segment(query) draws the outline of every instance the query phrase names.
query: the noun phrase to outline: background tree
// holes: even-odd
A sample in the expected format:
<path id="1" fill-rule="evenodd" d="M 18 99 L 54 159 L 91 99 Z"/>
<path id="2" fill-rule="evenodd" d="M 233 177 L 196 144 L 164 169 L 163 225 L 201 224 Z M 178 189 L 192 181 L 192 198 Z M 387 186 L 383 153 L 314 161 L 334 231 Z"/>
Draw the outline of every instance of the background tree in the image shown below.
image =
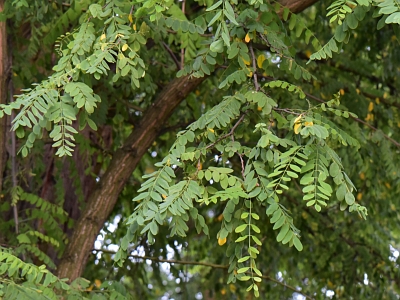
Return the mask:
<path id="1" fill-rule="evenodd" d="M 165 295 L 190 299 L 199 291 L 204 298 L 239 298 L 251 291 L 268 299 L 287 298 L 297 294 L 310 298 L 323 298 L 327 296 L 383 299 L 396 296 L 399 277 L 396 261 L 398 254 L 398 139 L 399 9 L 395 1 L 287 1 L 272 3 L 264 1 L 134 1 L 78 1 L 70 2 L 36 0 L 1 3 L 1 114 L 11 116 L 13 130 L 0 139 L 6 146 L 7 165 L 4 169 L 1 233 L 1 292 L 11 298 L 40 289 L 36 297 L 56 297 L 55 293 L 78 297 L 136 297 L 156 298 Z M 68 285 L 43 269 L 27 263 L 42 264 L 62 278 L 72 281 L 83 275 L 95 284 L 79 279 Z M 93 245 L 102 228 L 103 242 L 93 251 Z M 175 262 L 167 271 L 163 262 Z M 31 89 L 22 90 L 34 82 L 39 83 Z M 295 14 L 310 6 L 304 14 Z M 143 263 L 143 256 L 153 263 Z M 8 40 L 5 31 L 7 18 Z"/>

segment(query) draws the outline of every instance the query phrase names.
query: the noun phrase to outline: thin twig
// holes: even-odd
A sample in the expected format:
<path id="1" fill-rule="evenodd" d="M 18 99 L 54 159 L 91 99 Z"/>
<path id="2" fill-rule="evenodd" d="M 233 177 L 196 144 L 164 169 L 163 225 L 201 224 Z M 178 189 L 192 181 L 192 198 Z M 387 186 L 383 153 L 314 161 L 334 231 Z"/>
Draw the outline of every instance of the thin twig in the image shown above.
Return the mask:
<path id="1" fill-rule="evenodd" d="M 229 269 L 229 265 L 225 265 L 215 264 L 206 262 L 190 261 L 176 260 L 157 258 L 159 257 L 144 256 L 129 254 L 128 256 L 132 258 L 139 259 L 149 260 L 157 262 L 161 262 L 174 264 L 189 265 L 196 265 L 226 270 Z M 284 283 L 278 280 L 266 275 L 262 275 L 261 277 L 268 280 L 278 284 L 295 292 L 302 295 L 308 299 L 313 299 L 312 297 L 305 294 L 300 291 L 294 287 Z M 112 254 L 116 254 L 115 251 L 99 249 L 93 249 L 92 251 L 105 253 Z"/>
<path id="2" fill-rule="evenodd" d="M 242 154 L 240 154 L 237 152 L 235 153 L 239 156 L 241 163 L 241 172 L 243 179 L 244 180 L 245 180 L 244 169 L 245 171 L 243 156 L 242 158 Z"/>
<path id="3" fill-rule="evenodd" d="M 162 42 L 164 47 L 170 55 L 179 70 L 181 69 L 181 65 L 178 60 L 174 53 L 173 52 L 165 42 Z"/>
<path id="4" fill-rule="evenodd" d="M 180 62 L 181 68 L 184 68 L 184 64 L 185 50 L 184 48 L 181 48 L 181 64 Z M 185 16 L 185 10 L 186 0 L 183 0 L 182 3 L 182 12 Z M 182 44 L 182 41 L 181 42 Z"/>
<path id="5" fill-rule="evenodd" d="M 245 176 L 244 173 L 245 169 L 244 165 L 243 154 L 240 154 L 240 153 L 236 151 L 235 153 L 239 156 L 241 163 L 241 174 L 243 178 L 243 180 L 245 180 Z M 234 142 L 235 141 L 234 136 L 235 135 L 231 135 L 232 142 Z"/>
<path id="6" fill-rule="evenodd" d="M 220 141 L 232 135 L 236 129 L 240 124 L 243 120 L 245 116 L 244 112 L 239 119 L 231 129 L 230 132 L 220 137 L 214 142 L 206 146 L 206 149 L 208 149 L 212 147 Z"/>
<path id="7" fill-rule="evenodd" d="M 374 127 L 366 122 L 358 118 L 352 117 L 350 117 L 354 120 L 365 125 L 371 129 L 375 131 L 378 131 L 379 129 Z M 382 130 L 382 135 L 388 140 L 396 146 L 400 148 L 400 143 L 395 140 L 387 135 L 383 133 L 383 131 Z"/>
<path id="8" fill-rule="evenodd" d="M 143 112 L 146 110 L 142 108 L 141 107 L 130 103 L 126 100 L 122 99 L 117 100 L 123 102 L 126 106 L 133 109 L 137 111 Z"/>
<path id="9" fill-rule="evenodd" d="M 130 11 L 129 16 L 132 16 L 134 8 L 134 7 L 132 4 Z M 132 24 L 132 22 L 130 22 L 129 26 L 133 25 Z"/>
<path id="10" fill-rule="evenodd" d="M 353 120 L 360 123 L 365 125 L 374 131 L 378 131 L 379 129 L 358 118 L 350 116 Z M 397 147 L 400 148 L 400 143 L 387 135 L 382 131 L 382 135 L 385 136 L 383 137 L 392 143 Z M 325 103 L 327 102 L 309 93 L 305 92 L 303 93 L 309 98 L 321 103 Z M 264 76 L 260 75 L 264 78 L 271 81 L 271 80 L 275 80 L 273 78 L 266 76 Z"/>
<path id="11" fill-rule="evenodd" d="M 374 131 L 378 131 L 379 129 L 358 118 L 350 116 L 355 121 L 365 125 Z M 400 148 L 400 143 L 395 140 L 384 133 L 382 131 L 382 134 L 385 138 L 396 146 Z M 308 95 L 306 96 L 321 103 L 326 103 L 325 101 L 317 97 L 307 93 L 304 94 Z"/>
<path id="12" fill-rule="evenodd" d="M 255 90 L 258 92 L 260 89 L 259 82 L 258 84 L 257 71 L 256 59 L 255 57 L 253 47 L 251 41 L 249 44 L 249 48 L 251 55 L 252 59 L 253 73 L 254 82 Z"/>
<path id="13" fill-rule="evenodd" d="M 301 115 L 301 113 L 297 113 L 292 110 L 285 108 L 284 109 L 278 108 L 273 108 L 273 110 L 277 111 L 281 111 L 291 114 L 297 115 Z"/>

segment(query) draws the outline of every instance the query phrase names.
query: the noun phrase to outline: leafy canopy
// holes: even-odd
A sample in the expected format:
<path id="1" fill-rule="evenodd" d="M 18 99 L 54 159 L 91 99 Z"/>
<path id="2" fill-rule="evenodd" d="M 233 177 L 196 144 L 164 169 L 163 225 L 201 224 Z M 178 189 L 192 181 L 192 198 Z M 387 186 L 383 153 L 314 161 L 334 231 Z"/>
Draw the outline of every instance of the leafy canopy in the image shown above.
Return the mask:
<path id="1" fill-rule="evenodd" d="M 397 245 L 398 227 L 395 223 L 398 189 L 398 103 L 400 15 L 399 3 L 395 0 L 375 1 L 335 1 L 328 6 L 320 4 L 304 15 L 294 14 L 279 4 L 261 0 L 237 1 L 186 1 L 187 12 L 175 1 L 127 1 L 107 0 L 94 3 L 74 2 L 42 39 L 47 45 L 56 42 L 57 61 L 50 76 L 21 94 L 12 103 L 1 106 L 0 115 L 17 113 L 11 127 L 23 142 L 20 151 L 23 157 L 34 155 L 39 139 L 50 139 L 58 157 L 73 156 L 74 147 L 86 148 L 82 133 L 88 125 L 93 132 L 109 123 L 110 110 L 114 105 L 117 111 L 111 121 L 117 141 L 122 141 L 132 127 L 128 122 L 132 115 L 140 118 L 142 110 L 150 107 L 158 85 L 173 77 L 209 79 L 188 97 L 176 113 L 176 119 L 194 120 L 172 140 L 169 134 L 154 151 L 163 156 L 151 172 L 141 171 L 141 187 L 121 196 L 135 199 L 117 212 L 124 217 L 124 235 L 114 259 L 119 269 L 133 263 L 131 253 L 141 248 L 156 258 L 171 245 L 177 256 L 195 257 L 197 261 L 209 258 L 227 270 L 229 290 L 208 283 L 206 288 L 219 290 L 222 295 L 253 293 L 266 298 L 281 294 L 280 288 L 267 285 L 264 280 L 274 282 L 275 274 L 284 273 L 284 280 L 300 288 L 302 294 L 324 296 L 322 289 L 351 297 L 393 295 L 399 290 L 389 283 L 398 279 L 398 270 L 390 257 L 389 244 Z M 82 298 L 87 285 L 81 284 L 81 293 L 69 292 L 75 284 L 68 285 L 44 269 L 25 263 L 7 252 L 1 252 L 2 272 L 0 291 L 6 297 L 15 297 L 32 289 L 52 299 L 63 293 Z M 50 268 L 55 268 L 54 262 L 34 245 L 31 235 L 63 250 L 66 240 L 55 227 L 49 237 L 28 227 L 18 235 L 19 246 L 15 254 L 33 252 Z M 67 222 L 64 211 L 58 206 L 25 191 L 20 187 L 14 187 L 14 202 L 27 201 L 42 211 L 51 211 L 45 222 L 60 224 Z M 25 1 L 15 1 L 5 9 L 8 17 L 17 19 L 32 6 Z M 35 19 L 45 23 L 48 13 L 37 7 Z M 118 93 L 131 105 L 127 112 L 113 93 Z M 203 269 L 192 269 L 189 274 L 199 273 L 204 282 L 207 272 Z M 76 24 L 68 34 L 63 32 L 65 22 Z M 161 282 L 162 272 L 154 270 L 155 275 Z M 126 291 L 112 297 L 129 297 Z M 366 274 L 371 282 L 368 286 L 363 281 Z M 125 286 L 132 285 L 132 279 L 125 279 Z M 15 271 L 20 269 L 22 273 L 17 279 Z M 100 300 L 99 293 L 89 296 Z M 178 250 L 174 242 L 185 247 Z"/>

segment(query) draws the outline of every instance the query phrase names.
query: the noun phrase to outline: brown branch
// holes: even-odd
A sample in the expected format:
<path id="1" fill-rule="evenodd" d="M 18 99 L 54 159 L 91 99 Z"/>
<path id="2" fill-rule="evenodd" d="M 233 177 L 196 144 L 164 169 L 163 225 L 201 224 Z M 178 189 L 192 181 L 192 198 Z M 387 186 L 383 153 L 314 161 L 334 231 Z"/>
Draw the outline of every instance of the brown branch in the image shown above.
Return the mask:
<path id="1" fill-rule="evenodd" d="M 230 132 L 220 137 L 214 142 L 206 146 L 206 149 L 208 149 L 212 147 L 220 141 L 230 136 L 232 136 L 237 127 L 238 127 L 243 120 L 245 116 L 245 114 L 242 114 L 238 121 L 235 124 L 231 129 Z"/>
<path id="2" fill-rule="evenodd" d="M 120 101 L 122 102 L 128 107 L 133 109 L 137 111 L 144 112 L 145 110 L 139 106 L 129 103 L 129 101 L 123 99 L 120 99 L 116 101 Z"/>
<path id="3" fill-rule="evenodd" d="M 185 54 L 185 50 L 182 46 L 181 51 L 181 64 L 180 62 L 181 68 L 184 68 L 184 60 Z M 182 11 L 185 16 L 185 12 L 186 0 L 182 0 Z M 181 43 L 182 45 L 182 40 Z"/>
<path id="4" fill-rule="evenodd" d="M 377 128 L 358 118 L 350 116 L 355 121 L 365 125 L 374 131 L 376 131 L 381 130 Z M 395 140 L 384 133 L 382 131 L 382 134 L 385 138 L 386 139 L 395 145 L 395 146 L 400 148 L 400 143 Z M 305 93 L 307 96 L 308 97 L 321 103 L 326 103 L 325 101 L 319 98 L 308 93 Z"/>
<path id="5" fill-rule="evenodd" d="M 181 65 L 178 60 L 174 53 L 173 52 L 168 45 L 164 42 L 162 42 L 163 45 L 165 49 L 166 49 L 170 56 L 172 58 L 178 69 L 179 70 L 181 69 Z"/>
<path id="6" fill-rule="evenodd" d="M 11 76 L 11 60 L 8 58 L 11 57 L 12 49 L 8 49 L 9 45 L 7 39 L 11 37 L 7 36 L 6 21 L 0 22 L 0 104 L 7 104 L 7 83 Z M 6 135 L 7 117 L 0 118 L 0 192 L 2 192 L 3 182 L 3 175 L 6 165 Z M 0 13 L 4 11 L 5 0 L 0 0 Z"/>
<path id="7" fill-rule="evenodd" d="M 228 270 L 230 265 L 225 265 L 215 264 L 207 262 L 189 261 L 180 260 L 164 259 L 156 257 L 144 256 L 129 254 L 128 256 L 132 258 L 139 259 L 149 260 L 157 262 L 169 263 L 174 264 L 190 265 L 210 267 L 212 268 Z M 287 284 L 276 279 L 266 275 L 259 276 L 260 277 L 278 284 L 299 294 L 303 295 L 307 299 L 315 299 L 310 296 L 301 292 L 294 287 Z M 117 253 L 115 251 L 99 249 L 93 249 L 92 251 L 105 253 L 113 255 Z"/>
<path id="8" fill-rule="evenodd" d="M 257 69 L 256 60 L 253 49 L 252 43 L 250 41 L 249 45 L 249 49 L 251 54 L 253 70 L 253 74 L 255 90 L 258 92 L 260 89 L 260 88 L 257 77 Z"/>

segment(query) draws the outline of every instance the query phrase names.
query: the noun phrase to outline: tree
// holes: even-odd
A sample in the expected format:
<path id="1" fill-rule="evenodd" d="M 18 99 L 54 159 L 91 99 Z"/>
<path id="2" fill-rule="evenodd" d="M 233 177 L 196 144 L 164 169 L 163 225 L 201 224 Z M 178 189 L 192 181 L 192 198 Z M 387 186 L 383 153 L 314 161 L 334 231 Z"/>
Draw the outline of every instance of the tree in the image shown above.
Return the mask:
<path id="1" fill-rule="evenodd" d="M 234 298 L 251 293 L 268 299 L 286 298 L 297 293 L 309 298 L 323 298 L 333 292 L 335 297 L 384 299 L 398 294 L 398 224 L 397 220 L 399 168 L 398 97 L 399 75 L 399 9 L 396 1 L 335 1 L 329 4 L 312 1 L 281 1 L 274 3 L 260 0 L 238 1 L 73 1 L 15 1 L 0 4 L 2 12 L 0 55 L 1 113 L 4 128 L 9 115 L 12 120 L 12 131 L 0 134 L 7 153 L 0 154 L 0 168 L 4 169 L 2 213 L 0 241 L 5 248 L 0 254 L 1 292 L 11 298 L 40 289 L 36 296 L 102 297 L 158 297 L 164 293 L 182 293 L 184 299 L 199 291 L 206 298 Z M 181 277 L 181 292 L 162 280 Z M 105 233 L 103 246 L 92 250 L 101 228 Z M 176 262 L 168 272 L 160 267 L 161 262 Z M 121 220 L 117 230 L 108 230 L 115 220 Z M 154 263 L 150 267 L 142 261 L 143 256 Z M 81 276 L 97 283 L 92 288 Z M 113 244 L 119 244 L 118 251 L 110 250 Z M 121 281 L 108 286 L 108 279 Z"/>

